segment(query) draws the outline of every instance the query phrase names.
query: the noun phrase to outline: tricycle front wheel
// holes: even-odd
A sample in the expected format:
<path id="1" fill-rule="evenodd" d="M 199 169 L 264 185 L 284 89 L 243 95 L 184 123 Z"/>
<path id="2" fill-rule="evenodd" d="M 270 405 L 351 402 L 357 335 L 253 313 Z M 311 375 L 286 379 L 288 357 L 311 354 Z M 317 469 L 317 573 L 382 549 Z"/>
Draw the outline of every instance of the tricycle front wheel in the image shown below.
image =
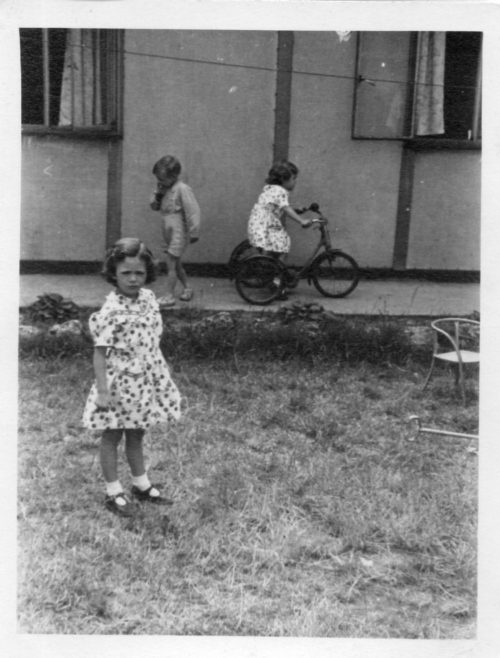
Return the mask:
<path id="1" fill-rule="evenodd" d="M 311 278 L 314 285 L 319 292 L 326 297 L 337 298 L 345 297 L 355 289 L 359 282 L 360 275 L 359 271 L 359 267 L 354 258 L 344 252 L 337 250 L 333 250 L 322 254 L 312 263 Z"/>

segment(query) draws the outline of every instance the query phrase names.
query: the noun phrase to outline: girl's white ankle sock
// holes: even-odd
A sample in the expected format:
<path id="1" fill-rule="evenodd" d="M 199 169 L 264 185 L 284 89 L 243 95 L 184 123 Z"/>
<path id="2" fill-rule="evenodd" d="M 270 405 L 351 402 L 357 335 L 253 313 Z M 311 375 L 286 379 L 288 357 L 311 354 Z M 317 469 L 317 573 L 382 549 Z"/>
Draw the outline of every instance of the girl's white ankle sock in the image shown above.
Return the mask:
<path id="1" fill-rule="evenodd" d="M 106 482 L 106 493 L 110 496 L 115 496 L 123 492 L 123 488 L 119 480 L 117 480 L 113 482 Z"/>
<path id="2" fill-rule="evenodd" d="M 146 472 L 142 475 L 137 477 L 132 476 L 132 481 L 133 485 L 140 489 L 142 491 L 144 491 L 151 487 L 151 483 Z"/>
<path id="3" fill-rule="evenodd" d="M 160 497 L 160 492 L 154 487 L 152 487 L 151 483 L 146 473 L 141 476 L 136 477 L 132 477 L 132 484 L 142 491 L 145 491 L 151 488 L 149 495 L 151 497 Z"/>

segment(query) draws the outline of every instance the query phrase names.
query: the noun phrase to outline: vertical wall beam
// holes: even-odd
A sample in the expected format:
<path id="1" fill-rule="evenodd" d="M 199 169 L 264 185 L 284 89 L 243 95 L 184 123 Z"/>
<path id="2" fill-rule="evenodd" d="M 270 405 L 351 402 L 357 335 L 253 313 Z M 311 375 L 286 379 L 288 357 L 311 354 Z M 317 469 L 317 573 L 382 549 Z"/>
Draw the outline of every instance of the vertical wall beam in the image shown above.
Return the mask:
<path id="1" fill-rule="evenodd" d="M 406 270 L 409 242 L 413 187 L 414 183 L 415 153 L 407 144 L 403 142 L 400 166 L 400 175 L 393 255 L 392 267 L 396 270 Z M 413 81 L 415 81 L 418 44 L 418 33 L 413 31 L 410 35 L 408 71 L 408 80 L 410 81 L 406 98 L 404 135 L 410 137 L 413 133 L 413 115 L 415 87 Z"/>
<path id="2" fill-rule="evenodd" d="M 110 139 L 108 143 L 108 167 L 107 190 L 106 225 L 105 243 L 107 248 L 121 238 L 122 222 L 122 209 L 123 141 L 120 137 Z M 124 71 L 123 66 L 124 30 L 110 32 L 106 42 L 106 54 L 108 58 L 107 71 L 108 96 L 107 101 L 110 105 L 106 108 L 107 114 L 105 118 L 106 124 L 112 124 L 120 135 L 123 131 L 122 119 L 123 105 L 123 85 Z M 114 50 L 114 56 L 109 57 L 108 49 Z M 108 63 L 112 61 L 112 67 Z"/>
<path id="3" fill-rule="evenodd" d="M 415 161 L 415 151 L 403 144 L 401 159 L 400 177 L 398 199 L 395 236 L 393 255 L 393 268 L 397 270 L 402 270 L 406 269 L 408 252 L 410 228 Z"/>
<path id="4" fill-rule="evenodd" d="M 110 139 L 108 143 L 108 169 L 107 192 L 106 231 L 106 249 L 116 242 L 121 236 L 122 198 L 122 141 L 119 139 Z"/>
<path id="5" fill-rule="evenodd" d="M 50 125 L 50 72 L 49 59 L 50 55 L 49 46 L 48 29 L 42 28 L 42 41 L 43 63 L 43 117 L 45 127 Z"/>
<path id="6" fill-rule="evenodd" d="M 273 157 L 275 161 L 281 159 L 287 159 L 289 152 L 290 125 L 291 109 L 292 77 L 294 38 L 293 32 L 278 32 L 277 67 L 274 136 L 274 142 Z"/>

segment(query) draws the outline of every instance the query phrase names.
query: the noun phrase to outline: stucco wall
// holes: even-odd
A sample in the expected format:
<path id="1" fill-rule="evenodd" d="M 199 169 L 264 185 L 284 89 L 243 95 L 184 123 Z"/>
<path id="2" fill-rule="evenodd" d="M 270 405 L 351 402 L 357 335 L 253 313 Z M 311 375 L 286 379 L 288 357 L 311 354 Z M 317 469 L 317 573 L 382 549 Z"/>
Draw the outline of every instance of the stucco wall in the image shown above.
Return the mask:
<path id="1" fill-rule="evenodd" d="M 124 65 L 124 124 L 122 186 L 122 235 L 139 235 L 161 256 L 160 216 L 149 209 L 149 198 L 155 182 L 151 172 L 154 162 L 167 152 L 177 154 L 183 165 L 183 178 L 192 186 L 202 208 L 203 224 L 200 242 L 190 248 L 185 260 L 195 263 L 225 263 L 233 246 L 245 236 L 248 214 L 262 187 L 273 153 L 276 94 L 277 32 L 126 30 Z M 295 32 L 289 155 L 301 171 L 291 204 L 304 205 L 316 200 L 330 218 L 335 244 L 352 254 L 363 267 L 392 268 L 402 145 L 399 140 L 353 140 L 351 136 L 356 50 L 356 36 L 341 42 L 335 32 Z M 108 162 L 108 144 L 104 141 L 42 136 L 23 136 L 21 258 L 27 260 L 100 261 L 105 247 Z M 477 151 L 417 152 L 407 268 L 479 270 L 480 196 L 480 155 Z M 293 245 L 290 262 L 302 261 L 315 241 L 316 232 L 301 230 L 290 222 Z"/>
<path id="2" fill-rule="evenodd" d="M 473 151 L 437 152 L 417 153 L 416 159 L 408 258 L 407 264 L 408 268 L 429 269 L 480 270 L 480 153 Z"/>
<path id="3" fill-rule="evenodd" d="M 21 260 L 49 260 L 66 261 L 101 260 L 105 243 L 108 158 L 107 144 L 96 141 L 89 142 L 65 138 L 25 136 L 22 140 L 21 238 Z"/>
<path id="4" fill-rule="evenodd" d="M 150 210 L 148 200 L 155 181 L 150 171 L 155 161 L 167 152 L 177 155 L 183 166 L 183 179 L 192 186 L 202 209 L 203 224 L 200 242 L 189 248 L 186 261 L 221 263 L 226 262 L 232 247 L 245 236 L 248 214 L 265 177 L 272 158 L 274 126 L 275 76 L 277 37 L 275 32 L 167 31 L 126 31 L 125 50 L 145 55 L 127 54 L 125 58 L 125 93 L 123 161 L 123 234 L 138 234 L 153 247 L 157 255 L 161 255 L 161 236 L 159 215 Z M 222 64 L 239 64 L 270 68 L 264 71 Z M 217 61 L 220 65 L 181 60 Z"/>
<path id="5" fill-rule="evenodd" d="M 356 39 L 354 34 L 349 41 L 341 42 L 335 32 L 296 32 L 295 38 L 294 70 L 301 71 L 293 76 L 290 157 L 301 167 L 301 174 L 293 196 L 298 202 L 316 200 L 330 218 L 335 242 L 355 257 L 363 267 L 390 267 L 392 260 L 401 152 L 401 143 L 396 141 L 351 140 L 351 131 L 355 69 Z M 303 229 L 295 229 L 295 249 L 300 253 L 299 242 L 311 243 L 311 237 L 303 238 Z"/>

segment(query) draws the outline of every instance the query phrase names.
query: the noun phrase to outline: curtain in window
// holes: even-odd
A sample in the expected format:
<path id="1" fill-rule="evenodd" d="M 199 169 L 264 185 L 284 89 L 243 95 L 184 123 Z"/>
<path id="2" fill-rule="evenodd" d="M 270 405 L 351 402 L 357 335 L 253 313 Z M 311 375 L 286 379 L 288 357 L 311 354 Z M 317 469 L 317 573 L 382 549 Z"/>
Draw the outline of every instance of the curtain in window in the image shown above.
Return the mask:
<path id="1" fill-rule="evenodd" d="M 68 29 L 67 34 L 67 40 L 61 90 L 59 125 L 80 127 L 102 125 L 102 113 L 100 89 L 100 63 L 99 39 L 96 30 L 86 29 Z"/>
<path id="2" fill-rule="evenodd" d="M 434 135 L 444 133 L 444 83 L 446 32 L 420 32 L 418 41 L 414 117 L 414 135 Z"/>

